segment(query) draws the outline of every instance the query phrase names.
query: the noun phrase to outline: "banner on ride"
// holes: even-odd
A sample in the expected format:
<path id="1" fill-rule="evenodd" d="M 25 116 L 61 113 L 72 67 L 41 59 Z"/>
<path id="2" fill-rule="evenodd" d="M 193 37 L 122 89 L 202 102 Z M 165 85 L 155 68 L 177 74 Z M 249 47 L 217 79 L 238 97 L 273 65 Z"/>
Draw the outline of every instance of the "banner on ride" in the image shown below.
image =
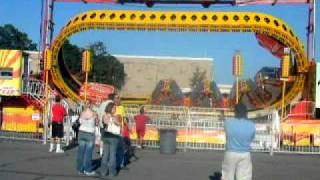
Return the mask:
<path id="1" fill-rule="evenodd" d="M 201 143 L 218 144 L 225 144 L 225 134 L 223 130 L 211 130 L 209 131 L 202 128 L 192 128 L 187 130 L 184 128 L 182 129 L 177 129 L 177 136 L 176 138 L 177 142 Z M 159 141 L 160 137 L 160 135 L 157 127 L 147 127 L 145 133 L 144 140 L 151 141 Z M 130 139 L 136 140 L 137 139 L 137 135 L 134 126 L 130 126 Z"/>
<path id="2" fill-rule="evenodd" d="M 296 146 L 320 146 L 320 123 L 316 120 L 298 120 L 300 121 L 295 121 L 283 123 L 281 126 L 282 131 L 281 138 L 283 145 Z"/>

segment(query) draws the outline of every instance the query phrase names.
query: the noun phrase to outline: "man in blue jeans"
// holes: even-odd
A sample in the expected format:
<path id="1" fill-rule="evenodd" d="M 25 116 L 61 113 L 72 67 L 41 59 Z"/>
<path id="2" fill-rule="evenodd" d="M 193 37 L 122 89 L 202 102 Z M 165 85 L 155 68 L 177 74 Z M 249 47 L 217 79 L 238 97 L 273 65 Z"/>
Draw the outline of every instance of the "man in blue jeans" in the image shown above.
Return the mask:
<path id="1" fill-rule="evenodd" d="M 254 140 L 255 134 L 255 124 L 247 118 L 247 107 L 243 104 L 239 104 L 235 105 L 234 112 L 235 110 L 235 118 L 230 118 L 232 119 L 225 120 L 224 126 L 226 135 L 226 149 L 222 166 L 222 180 L 232 180 L 236 177 L 237 180 L 252 180 L 252 163 L 250 153 L 250 143 Z"/>

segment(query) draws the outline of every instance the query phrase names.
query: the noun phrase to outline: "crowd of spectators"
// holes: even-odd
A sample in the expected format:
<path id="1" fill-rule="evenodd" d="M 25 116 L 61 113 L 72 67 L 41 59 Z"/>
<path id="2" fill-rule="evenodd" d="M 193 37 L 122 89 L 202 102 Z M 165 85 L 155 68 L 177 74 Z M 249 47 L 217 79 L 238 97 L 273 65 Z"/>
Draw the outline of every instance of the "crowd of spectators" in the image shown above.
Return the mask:
<path id="1" fill-rule="evenodd" d="M 128 120 L 125 116 L 125 109 L 120 103 L 120 98 L 118 94 L 109 94 L 108 99 L 98 104 L 89 103 L 85 103 L 83 109 L 72 127 L 76 134 L 76 143 L 78 146 L 78 150 L 76 158 L 76 169 L 79 175 L 92 176 L 107 176 L 110 178 L 115 177 L 121 169 L 125 168 L 130 162 L 131 157 L 136 157 L 130 139 L 130 133 L 132 133 L 129 127 Z M 50 144 L 49 152 L 63 153 L 60 142 L 63 137 L 63 120 L 67 113 L 65 109 L 62 105 L 60 96 L 56 96 L 56 100 L 51 109 L 52 113 L 51 123 L 52 135 L 52 140 Z M 148 116 L 144 115 L 144 108 L 141 106 L 140 113 L 134 117 L 136 124 L 136 129 L 138 140 L 137 148 L 142 148 L 143 137 L 145 133 L 145 125 L 149 119 Z M 93 152 L 98 152 L 101 159 L 100 167 L 95 167 L 93 163 Z M 95 150 L 95 145 L 99 146 Z"/>
<path id="2" fill-rule="evenodd" d="M 120 103 L 120 98 L 118 94 L 110 94 L 107 101 L 101 102 L 98 106 L 89 103 L 85 104 L 84 108 L 79 117 L 78 138 L 78 151 L 77 156 L 76 169 L 80 175 L 93 176 L 107 176 L 111 178 L 115 177 L 121 169 L 126 167 L 130 162 L 130 158 L 135 155 L 133 154 L 130 139 L 130 130 L 127 118 L 125 116 L 125 109 Z M 222 163 L 222 180 L 233 180 L 235 179 L 252 180 L 252 164 L 250 152 L 250 145 L 253 141 L 255 136 L 255 124 L 247 118 L 247 107 L 240 103 L 235 105 L 234 110 L 235 114 L 234 118 L 225 119 L 224 128 L 226 135 L 226 150 L 224 155 L 224 159 Z M 52 107 L 52 116 L 51 121 L 52 137 L 49 152 L 63 153 L 60 142 L 63 135 L 63 119 L 66 114 L 66 111 L 60 102 L 61 100 L 58 95 Z M 145 114 L 143 105 L 140 109 L 140 113 L 134 116 L 137 138 L 137 148 L 143 148 L 143 140 L 146 129 L 146 124 L 150 119 Z M 95 144 L 100 144 L 99 152 L 101 157 L 101 164 L 97 171 L 93 164 L 93 155 Z"/>

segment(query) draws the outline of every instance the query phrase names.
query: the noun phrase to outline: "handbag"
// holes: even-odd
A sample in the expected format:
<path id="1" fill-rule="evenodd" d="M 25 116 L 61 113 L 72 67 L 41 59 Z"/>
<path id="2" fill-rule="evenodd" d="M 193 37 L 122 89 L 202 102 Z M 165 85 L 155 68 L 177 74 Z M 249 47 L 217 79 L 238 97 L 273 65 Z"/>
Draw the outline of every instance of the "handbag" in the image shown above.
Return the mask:
<path id="1" fill-rule="evenodd" d="M 115 135 L 120 135 L 120 126 L 116 125 L 113 120 L 113 118 L 111 118 L 111 122 L 109 123 L 108 124 L 106 130 L 106 132 L 108 132 Z"/>
<path id="2" fill-rule="evenodd" d="M 78 118 L 74 123 L 73 122 L 72 128 L 74 131 L 78 131 L 80 126 L 80 123 Z"/>

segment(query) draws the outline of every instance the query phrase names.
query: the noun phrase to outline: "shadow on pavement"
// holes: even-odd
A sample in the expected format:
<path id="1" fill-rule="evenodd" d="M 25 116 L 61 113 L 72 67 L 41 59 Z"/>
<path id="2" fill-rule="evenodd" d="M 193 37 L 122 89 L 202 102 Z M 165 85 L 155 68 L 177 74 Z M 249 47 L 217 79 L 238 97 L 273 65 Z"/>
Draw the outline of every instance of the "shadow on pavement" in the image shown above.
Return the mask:
<path id="1" fill-rule="evenodd" d="M 37 172 L 23 171 L 11 170 L 7 170 L 1 169 L 0 173 L 7 173 L 16 174 L 25 175 L 29 175 L 40 176 L 36 179 L 39 179 L 41 176 L 41 179 L 47 177 L 52 177 L 61 178 L 65 177 L 70 178 L 80 178 L 82 177 L 87 178 L 102 179 L 106 179 L 106 178 L 98 176 L 94 176 L 90 177 L 88 176 L 84 176 L 68 174 L 57 174 L 41 173 Z"/>
<path id="2" fill-rule="evenodd" d="M 75 141 L 72 141 L 69 145 L 64 147 L 63 149 L 66 151 L 72 150 L 73 149 L 77 147 L 78 145 L 79 144 Z"/>
<path id="3" fill-rule="evenodd" d="M 221 180 L 221 176 L 222 176 L 221 172 L 214 172 L 214 175 L 213 176 L 209 176 L 209 180 Z"/>
<path id="4" fill-rule="evenodd" d="M 100 168 L 101 164 L 101 158 L 97 158 L 99 159 L 94 159 L 92 162 L 93 170 L 95 170 L 99 168 Z"/>

